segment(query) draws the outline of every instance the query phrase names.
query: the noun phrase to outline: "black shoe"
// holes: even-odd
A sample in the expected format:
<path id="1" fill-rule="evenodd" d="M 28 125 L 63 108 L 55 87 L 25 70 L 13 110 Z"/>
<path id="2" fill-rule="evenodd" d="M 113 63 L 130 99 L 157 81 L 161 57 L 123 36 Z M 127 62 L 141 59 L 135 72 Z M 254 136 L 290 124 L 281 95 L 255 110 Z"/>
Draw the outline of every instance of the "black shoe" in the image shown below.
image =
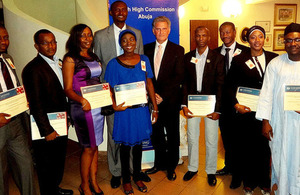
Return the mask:
<path id="1" fill-rule="evenodd" d="M 140 179 L 145 182 L 150 182 L 151 180 L 151 179 L 146 173 L 142 172 L 140 174 Z"/>
<path id="2" fill-rule="evenodd" d="M 222 168 L 224 169 L 217 170 L 215 175 L 220 175 L 221 176 L 226 175 L 230 175 L 231 173 L 229 169 L 225 166 L 225 167 Z"/>
<path id="3" fill-rule="evenodd" d="M 111 183 L 111 187 L 114 188 L 118 188 L 121 184 L 121 176 L 118 177 L 112 176 L 112 178 L 110 182 Z"/>
<path id="4" fill-rule="evenodd" d="M 95 195 L 104 195 L 104 193 L 100 188 L 101 192 L 96 192 L 91 183 L 90 182 L 90 187 L 89 185 L 91 192 Z"/>
<path id="5" fill-rule="evenodd" d="M 215 186 L 217 182 L 217 180 L 214 174 L 208 174 L 207 176 L 208 184 L 211 186 Z"/>
<path id="6" fill-rule="evenodd" d="M 57 194 L 60 195 L 73 195 L 73 190 L 67 189 L 58 188 Z"/>
<path id="7" fill-rule="evenodd" d="M 167 175 L 168 180 L 173 181 L 177 178 L 176 174 L 173 170 L 172 172 L 168 172 Z"/>
<path id="8" fill-rule="evenodd" d="M 184 181 L 188 181 L 194 177 L 197 173 L 198 171 L 195 172 L 189 171 L 187 172 L 186 173 L 183 178 Z"/>
<path id="9" fill-rule="evenodd" d="M 230 186 L 231 189 L 235 189 L 240 187 L 241 185 L 242 180 L 238 177 L 232 176 L 232 180 Z"/>
<path id="10" fill-rule="evenodd" d="M 146 174 L 152 174 L 156 173 L 162 169 L 159 169 L 159 168 L 155 166 L 153 167 L 152 168 L 145 171 Z"/>

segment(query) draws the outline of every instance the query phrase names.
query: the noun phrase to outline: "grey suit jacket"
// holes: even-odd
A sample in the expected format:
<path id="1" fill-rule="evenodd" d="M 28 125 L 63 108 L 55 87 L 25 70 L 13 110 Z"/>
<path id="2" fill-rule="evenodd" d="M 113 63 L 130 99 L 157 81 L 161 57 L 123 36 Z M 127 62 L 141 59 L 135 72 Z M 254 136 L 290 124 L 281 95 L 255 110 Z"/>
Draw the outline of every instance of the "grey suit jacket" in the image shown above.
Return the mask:
<path id="1" fill-rule="evenodd" d="M 94 52 L 99 58 L 102 64 L 103 72 L 101 75 L 101 81 L 104 81 L 104 75 L 106 68 L 107 65 L 109 61 L 117 56 L 115 40 L 113 25 L 109 26 L 96 32 L 95 31 L 94 40 Z M 127 25 L 126 24 L 126 28 L 131 30 L 135 32 L 137 38 L 137 42 L 136 46 L 135 53 L 141 54 L 145 53 L 143 51 L 143 43 L 141 31 Z"/>

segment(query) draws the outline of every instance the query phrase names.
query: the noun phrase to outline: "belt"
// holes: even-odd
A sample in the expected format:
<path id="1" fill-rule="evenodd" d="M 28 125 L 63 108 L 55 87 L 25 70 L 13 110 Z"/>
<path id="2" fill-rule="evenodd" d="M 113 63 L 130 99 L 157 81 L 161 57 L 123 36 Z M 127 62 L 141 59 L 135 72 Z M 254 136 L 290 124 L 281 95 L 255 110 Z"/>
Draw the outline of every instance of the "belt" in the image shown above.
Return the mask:
<path id="1" fill-rule="evenodd" d="M 146 104 L 137 104 L 139 105 L 134 105 L 130 107 L 127 108 L 132 109 L 133 109 L 141 107 L 146 107 L 148 105 Z"/>

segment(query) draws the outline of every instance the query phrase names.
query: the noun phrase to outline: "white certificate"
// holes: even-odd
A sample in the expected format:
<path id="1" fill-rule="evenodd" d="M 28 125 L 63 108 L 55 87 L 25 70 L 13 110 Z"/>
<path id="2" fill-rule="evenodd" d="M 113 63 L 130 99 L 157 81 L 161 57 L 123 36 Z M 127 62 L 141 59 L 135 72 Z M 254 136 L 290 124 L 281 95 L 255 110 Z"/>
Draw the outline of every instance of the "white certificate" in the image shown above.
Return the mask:
<path id="1" fill-rule="evenodd" d="M 118 105 L 124 102 L 125 102 L 124 106 L 130 106 L 134 105 L 143 104 L 147 103 L 146 90 L 144 81 L 139 81 L 141 82 L 136 82 L 127 84 L 117 85 L 114 87 L 116 103 Z"/>
<path id="2" fill-rule="evenodd" d="M 57 112 L 53 113 L 47 113 L 50 124 L 57 133 L 61 136 L 67 135 L 67 116 L 66 112 Z M 37 140 L 42 139 L 45 137 L 41 137 L 40 133 L 35 120 L 33 116 L 31 115 L 30 114 L 31 132 L 32 136 L 32 140 Z"/>
<path id="3" fill-rule="evenodd" d="M 256 112 L 258 102 L 260 91 L 259 89 L 250 88 L 244 87 L 238 87 L 238 88 L 237 92 L 236 97 L 239 103 L 240 104 L 249 107 L 251 110 L 252 111 Z"/>
<path id="4" fill-rule="evenodd" d="M 24 88 L 23 86 L 19 86 L 19 87 L 0 93 L 0 113 L 6 113 L 11 115 L 9 118 L 13 117 L 27 110 L 28 110 L 28 106 Z"/>
<path id="5" fill-rule="evenodd" d="M 300 111 L 300 85 L 287 85 L 285 86 L 284 101 L 284 110 L 299 111 Z"/>
<path id="6" fill-rule="evenodd" d="M 91 106 L 91 110 L 92 109 L 103 107 L 110 105 L 112 105 L 112 102 L 110 94 L 110 88 L 108 83 L 102 83 L 104 84 L 90 85 L 92 86 L 81 87 L 81 91 L 82 95 L 85 99 L 87 99 Z"/>
<path id="7" fill-rule="evenodd" d="M 215 95 L 189 95 L 188 98 L 188 108 L 193 114 L 193 116 L 205 116 L 214 112 L 215 109 L 216 97 Z"/>

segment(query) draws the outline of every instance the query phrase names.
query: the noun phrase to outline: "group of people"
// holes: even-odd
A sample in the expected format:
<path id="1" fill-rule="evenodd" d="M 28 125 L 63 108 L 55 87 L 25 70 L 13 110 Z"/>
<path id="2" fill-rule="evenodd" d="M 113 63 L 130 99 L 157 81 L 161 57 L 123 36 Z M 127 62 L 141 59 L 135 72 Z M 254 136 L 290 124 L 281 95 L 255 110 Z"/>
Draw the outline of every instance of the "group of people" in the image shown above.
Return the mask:
<path id="1" fill-rule="evenodd" d="M 288 84 L 299 85 L 300 68 L 300 24 L 293 23 L 287 26 L 284 33 L 286 54 L 279 55 L 264 50 L 265 30 L 259 26 L 252 26 L 243 37 L 250 47 L 242 46 L 235 41 L 236 31 L 233 23 L 225 22 L 218 28 L 223 45 L 213 50 L 208 47 L 210 39 L 210 30 L 204 26 L 197 27 L 194 34 L 196 43 L 196 49 L 184 54 L 184 48 L 168 40 L 171 29 L 171 22 L 166 16 L 159 16 L 153 20 L 152 31 L 157 41 L 144 45 L 140 31 L 126 24 L 128 12 L 127 5 L 122 1 L 116 1 L 111 5 L 109 13 L 115 23 L 94 33 L 86 24 L 77 24 L 71 30 L 66 46 L 67 52 L 61 62 L 56 55 L 57 43 L 53 33 L 45 29 L 37 31 L 34 36 L 34 46 L 38 52 L 37 56 L 24 67 L 22 77 L 31 114 L 34 118 L 43 139 L 32 141 L 40 191 L 41 195 L 73 194 L 72 190 L 59 188 L 63 176 L 67 142 L 67 136 L 59 134 L 50 124 L 47 113 L 64 112 L 69 113 L 68 124 L 74 124 L 79 142 L 83 149 L 80 160 L 81 183 L 78 189 L 81 195 L 104 194 L 97 182 L 98 158 L 98 147 L 103 141 L 104 118 L 107 122 L 108 142 L 107 152 L 109 169 L 112 175 L 110 184 L 112 188 L 119 188 L 122 179 L 124 194 L 134 194 L 130 175 L 140 192 L 147 192 L 147 187 L 144 183 L 152 180 L 147 174 L 154 174 L 159 171 L 166 171 L 168 180 L 173 181 L 177 178 L 175 170 L 179 160 L 179 113 L 181 108 L 187 119 L 188 155 L 188 170 L 183 178 L 184 182 L 190 180 L 198 173 L 199 155 L 199 138 L 201 117 L 195 116 L 189 108 L 188 95 L 213 95 L 217 98 L 214 111 L 204 117 L 205 127 L 206 162 L 205 167 L 208 185 L 213 186 L 217 184 L 216 175 L 232 174 L 231 189 L 237 189 L 243 181 L 244 194 L 250 195 L 256 187 L 260 187 L 262 194 L 270 194 L 272 187 L 279 194 L 300 194 L 299 124 L 300 120 L 299 111 L 283 111 L 284 86 Z M 5 113 L 0 113 L 0 149 L 1 153 L 0 170 L 0 194 L 6 194 L 8 190 L 5 175 L 9 163 L 13 166 L 12 173 L 21 194 L 36 194 L 33 179 L 33 165 L 26 134 L 29 128 L 28 115 L 23 113 L 11 118 Z M 9 38 L 6 28 L 0 26 L 0 58 L 1 66 L 0 85 L 1 93 L 20 85 L 11 56 L 7 54 Z M 140 104 L 132 106 L 124 106 L 126 102 L 116 105 L 113 86 L 143 81 L 149 98 L 149 104 Z M 110 83 L 113 107 L 92 109 L 89 101 L 82 96 L 81 87 L 104 83 Z M 238 102 L 236 95 L 238 87 L 261 89 L 256 113 L 249 107 Z M 142 142 L 151 139 L 155 152 L 154 166 L 145 172 L 141 172 Z M 218 127 L 220 126 L 225 152 L 225 168 L 217 170 Z M 272 180 L 270 177 L 271 165 L 272 161 Z"/>

